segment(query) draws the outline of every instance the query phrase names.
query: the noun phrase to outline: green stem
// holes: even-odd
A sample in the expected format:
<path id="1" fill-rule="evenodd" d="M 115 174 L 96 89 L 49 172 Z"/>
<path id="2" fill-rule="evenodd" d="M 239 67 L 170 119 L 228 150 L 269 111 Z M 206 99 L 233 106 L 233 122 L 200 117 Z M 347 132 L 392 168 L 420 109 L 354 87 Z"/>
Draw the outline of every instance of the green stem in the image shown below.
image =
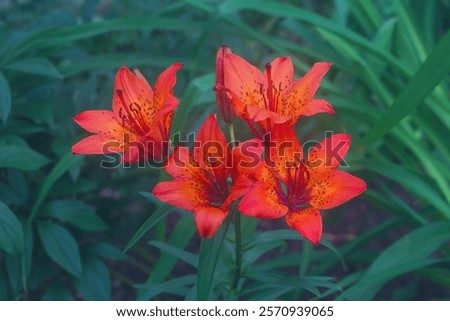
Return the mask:
<path id="1" fill-rule="evenodd" d="M 235 271 L 231 286 L 231 290 L 235 295 L 237 300 L 237 291 L 240 278 L 241 274 L 242 256 L 242 250 L 241 233 L 240 214 L 237 210 L 235 213 L 234 221 L 235 229 L 235 236 L 236 234 L 235 241 L 236 248 L 235 250 L 236 252 Z"/>
<path id="2" fill-rule="evenodd" d="M 23 291 L 23 298 L 21 298 L 25 301 L 28 301 L 28 292 L 27 281 L 25 263 L 25 253 L 22 253 L 21 260 L 21 279 Z"/>
<path id="3" fill-rule="evenodd" d="M 235 140 L 236 142 L 235 138 L 234 127 L 232 123 L 230 123 L 228 128 L 229 132 L 229 134 L 232 148 L 233 147 L 235 147 Z"/>
<path id="4" fill-rule="evenodd" d="M 240 214 L 235 208 L 234 212 L 235 240 L 235 254 L 236 252 L 235 269 L 233 279 L 231 285 L 231 292 L 237 300 L 237 291 L 241 274 L 242 256 L 242 250 L 241 231 Z M 232 148 L 236 147 L 235 146 L 235 137 L 233 124 L 231 123 L 228 128 Z"/>

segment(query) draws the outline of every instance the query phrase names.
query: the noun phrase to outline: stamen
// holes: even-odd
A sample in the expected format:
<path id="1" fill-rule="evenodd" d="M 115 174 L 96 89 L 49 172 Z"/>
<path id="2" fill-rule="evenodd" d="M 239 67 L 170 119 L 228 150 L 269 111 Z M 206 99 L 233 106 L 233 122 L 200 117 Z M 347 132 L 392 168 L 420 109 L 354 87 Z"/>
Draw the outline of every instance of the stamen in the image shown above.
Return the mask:
<path id="1" fill-rule="evenodd" d="M 265 67 L 268 83 L 267 93 L 269 104 L 269 106 L 265 105 L 267 106 L 269 110 L 274 111 L 274 103 L 273 98 L 274 100 L 273 93 L 273 84 L 271 74 L 271 65 L 269 62 Z"/>
<path id="2" fill-rule="evenodd" d="M 122 120 L 122 124 L 124 127 L 126 122 L 134 131 L 140 135 L 145 135 L 149 129 L 142 114 L 141 110 L 141 106 L 135 102 L 131 103 L 127 105 L 123 96 L 123 91 L 119 89 L 115 91 L 119 98 L 122 105 L 122 108 L 119 109 L 119 116 Z"/>
<path id="3" fill-rule="evenodd" d="M 270 103 L 266 100 L 266 96 L 263 91 L 263 85 L 261 82 L 259 92 L 261 96 L 262 96 L 264 101 L 264 106 L 265 104 L 266 108 L 269 108 L 269 104 L 267 103 Z"/>
<path id="4" fill-rule="evenodd" d="M 217 178 L 214 172 L 206 171 L 206 177 L 209 189 L 209 194 L 208 192 L 210 202 L 211 202 L 218 206 L 222 205 L 225 201 L 227 197 L 229 192 L 228 189 L 228 185 L 226 181 L 223 181 Z"/>
<path id="5" fill-rule="evenodd" d="M 310 192 L 307 188 L 309 179 L 309 173 L 306 167 L 301 160 L 297 159 L 293 162 L 297 163 L 295 167 L 288 168 L 288 175 L 285 187 L 285 189 L 280 189 L 279 194 L 283 200 L 284 204 L 294 210 L 304 207 L 310 199 Z M 279 182 L 279 184 L 283 184 L 283 182 Z"/>

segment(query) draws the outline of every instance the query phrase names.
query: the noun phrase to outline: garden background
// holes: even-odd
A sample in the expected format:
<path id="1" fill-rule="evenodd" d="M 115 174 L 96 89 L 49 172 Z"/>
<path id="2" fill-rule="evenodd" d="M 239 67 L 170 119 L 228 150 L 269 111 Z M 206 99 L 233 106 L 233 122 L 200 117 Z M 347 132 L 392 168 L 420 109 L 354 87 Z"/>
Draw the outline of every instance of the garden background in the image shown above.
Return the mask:
<path id="1" fill-rule="evenodd" d="M 342 299 L 353 300 L 441 300 L 450 298 L 450 139 L 449 73 L 450 69 L 450 2 L 446 0 L 416 1 L 412 0 L 258 1 L 254 0 L 116 1 L 112 0 L 72 1 L 1 0 L 0 11 L 0 300 L 149 300 L 213 299 L 278 300 Z M 234 267 L 234 235 L 232 226 L 220 230 L 225 242 L 201 241 L 196 233 L 192 214 L 160 204 L 149 194 L 156 183 L 166 178 L 159 169 L 117 166 L 113 169 L 99 167 L 103 157 L 71 155 L 71 146 L 86 135 L 71 118 L 86 109 L 110 109 L 115 71 L 122 66 L 135 65 L 153 84 L 158 73 L 174 62 L 184 62 L 174 91 L 180 100 L 171 131 L 185 137 L 196 130 L 208 114 L 216 111 L 213 88 L 216 52 L 225 43 L 236 53 L 261 68 L 275 57 L 289 55 L 295 63 L 297 78 L 318 61 L 330 61 L 333 65 L 317 94 L 331 102 L 337 114 L 301 118 L 297 127 L 300 138 L 322 140 L 326 131 L 350 133 L 354 141 L 346 159 L 349 171 L 365 179 L 368 188 L 359 198 L 324 213 L 324 236 L 319 246 L 312 246 L 278 219 L 271 222 L 242 217 L 243 252 L 242 273 L 237 291 L 229 291 Z M 237 136 L 243 135 L 245 125 L 238 123 Z"/>

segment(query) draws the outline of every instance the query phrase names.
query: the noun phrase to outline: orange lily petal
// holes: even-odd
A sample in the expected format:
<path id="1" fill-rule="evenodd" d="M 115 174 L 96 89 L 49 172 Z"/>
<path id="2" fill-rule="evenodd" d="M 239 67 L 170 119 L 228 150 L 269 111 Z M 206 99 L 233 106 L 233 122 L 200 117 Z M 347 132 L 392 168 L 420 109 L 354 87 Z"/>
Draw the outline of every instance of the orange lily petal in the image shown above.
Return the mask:
<path id="1" fill-rule="evenodd" d="M 219 93 L 227 95 L 227 98 L 235 114 L 240 117 L 244 119 L 248 119 L 247 107 L 241 100 L 240 96 L 233 92 L 227 87 L 222 86 L 224 85 L 218 84 L 217 84 L 214 86 L 214 90 L 218 93 Z"/>
<path id="2" fill-rule="evenodd" d="M 237 199 L 244 195 L 254 187 L 255 181 L 246 176 L 242 175 L 241 175 L 234 181 L 229 194 L 222 206 L 227 209 L 231 204 L 233 202 Z"/>
<path id="3" fill-rule="evenodd" d="M 303 116 L 311 116 L 320 113 L 328 113 L 332 115 L 336 114 L 335 113 L 330 103 L 325 100 L 321 99 L 312 99 L 304 108 L 302 112 Z"/>
<path id="4" fill-rule="evenodd" d="M 288 207 L 280 202 L 278 194 L 274 188 L 274 186 L 262 183 L 257 183 L 243 196 L 239 204 L 239 209 L 242 214 L 264 219 L 274 219 L 282 217 L 287 213 Z"/>
<path id="5" fill-rule="evenodd" d="M 270 141 L 265 143 L 269 145 L 269 149 L 268 158 L 266 159 L 266 163 L 282 180 L 286 179 L 287 173 L 286 169 L 294 167 L 298 165 L 302 158 L 302 149 L 294 130 L 289 124 L 275 125 L 270 135 L 268 135 Z"/>
<path id="6" fill-rule="evenodd" d="M 155 111 L 158 111 L 164 107 L 169 106 L 177 105 L 178 101 L 173 95 L 173 88 L 175 84 L 176 80 L 176 72 L 184 65 L 181 63 L 175 63 L 162 72 L 159 76 L 155 84 L 154 89 L 154 105 Z"/>
<path id="7" fill-rule="evenodd" d="M 232 150 L 233 172 L 234 177 L 237 177 L 241 174 L 246 174 L 250 175 L 254 173 L 256 168 L 258 167 L 262 159 L 262 155 L 264 151 L 264 145 L 262 140 L 256 139 L 251 139 L 241 143 Z"/>
<path id="8" fill-rule="evenodd" d="M 226 181 L 229 171 L 226 165 L 232 155 L 226 139 L 217 122 L 217 114 L 213 114 L 208 116 L 200 128 L 195 141 L 197 145 L 194 148 L 194 159 L 199 162 L 200 166 L 212 172 L 216 178 L 217 181 Z"/>
<path id="9" fill-rule="evenodd" d="M 322 219 L 319 210 L 314 208 L 306 208 L 293 212 L 288 213 L 285 218 L 288 225 L 293 229 L 294 229 L 305 238 L 316 246 L 319 242 L 322 234 Z"/>
<path id="10" fill-rule="evenodd" d="M 272 82 L 278 91 L 280 89 L 285 92 L 292 84 L 294 80 L 294 69 L 292 61 L 290 57 L 281 57 L 274 59 L 271 63 L 271 74 Z"/>
<path id="11" fill-rule="evenodd" d="M 257 122 L 261 122 L 270 119 L 271 122 L 275 124 L 281 124 L 286 122 L 290 120 L 290 116 L 284 116 L 275 112 L 269 110 L 265 108 L 263 108 L 253 105 L 248 105 L 247 108 L 248 118 L 253 121 Z M 268 128 L 266 129 L 265 127 L 265 132 L 268 132 Z"/>
<path id="12" fill-rule="evenodd" d="M 113 100 L 112 104 L 115 117 L 119 120 L 122 120 L 124 126 L 131 129 L 136 129 L 129 124 L 123 121 L 124 116 L 128 115 L 132 119 L 136 119 L 136 114 L 131 111 L 131 109 L 139 111 L 140 117 L 139 123 L 142 128 L 142 132 L 148 131 L 149 126 L 155 116 L 156 112 L 153 102 L 154 93 L 147 81 L 141 76 L 137 76 L 134 74 L 126 67 L 121 67 L 117 73 L 115 79 Z"/>
<path id="13" fill-rule="evenodd" d="M 348 151 L 350 147 L 351 141 L 351 136 L 344 134 L 335 134 L 325 139 L 310 150 L 307 157 L 306 164 L 309 168 L 313 170 L 328 169 L 336 169 L 343 160 Z"/>
<path id="14" fill-rule="evenodd" d="M 104 110 L 89 110 L 80 113 L 73 118 L 76 123 L 81 127 L 89 132 L 93 133 L 106 135 L 123 139 L 123 135 L 125 128 L 120 125 L 114 116 L 114 114 L 112 111 Z"/>
<path id="15" fill-rule="evenodd" d="M 192 177 L 203 176 L 203 171 L 200 167 L 198 162 L 194 160 L 194 158 L 192 154 L 187 147 L 177 146 L 169 157 L 165 166 L 165 170 L 173 177 Z"/>
<path id="16" fill-rule="evenodd" d="M 213 236 L 226 217 L 230 211 L 225 211 L 219 208 L 213 207 L 201 207 L 195 209 L 194 214 L 195 221 L 200 237 L 205 238 L 209 238 Z"/>
<path id="17" fill-rule="evenodd" d="M 224 134 L 218 125 L 217 120 L 217 114 L 211 114 L 206 118 L 204 122 L 200 128 L 196 137 L 196 141 L 203 143 L 206 143 L 212 141 L 217 142 L 225 148 L 228 144 L 228 143 Z"/>
<path id="18" fill-rule="evenodd" d="M 114 138 L 108 135 L 92 135 L 83 139 L 72 146 L 72 152 L 75 154 L 105 154 L 123 152 L 124 147 L 122 141 Z"/>
<path id="19" fill-rule="evenodd" d="M 144 159 L 148 156 L 146 150 L 140 149 L 136 146 L 130 146 L 126 152 L 122 155 L 120 159 L 121 163 L 134 163 Z"/>
<path id="20" fill-rule="evenodd" d="M 189 211 L 193 211 L 199 207 L 204 207 L 209 205 L 207 198 L 207 191 L 204 185 L 197 181 L 192 179 L 180 178 L 169 181 L 159 182 L 154 188 L 152 192 L 155 197 L 162 201 Z"/>
<path id="21" fill-rule="evenodd" d="M 320 209 L 329 209 L 340 205 L 361 194 L 366 188 L 366 183 L 361 179 L 346 172 L 335 170 L 328 170 L 326 171 L 322 171 L 316 172 L 312 171 L 309 182 L 308 187 L 311 192 L 311 198 L 309 202 L 313 207 Z"/>
<path id="22" fill-rule="evenodd" d="M 292 116 L 292 124 L 294 124 L 301 115 L 305 115 L 306 106 L 311 102 L 316 92 L 320 85 L 321 80 L 331 66 L 331 64 L 326 62 L 318 62 L 320 63 L 315 63 L 305 76 L 297 80 L 286 94 L 283 114 L 288 114 Z M 306 113 L 311 116 L 311 108 L 309 108 Z"/>
<path id="23" fill-rule="evenodd" d="M 266 80 L 261 71 L 254 66 L 250 64 L 244 59 L 237 55 L 230 53 L 224 57 L 224 78 L 226 86 L 231 92 L 238 96 L 244 105 L 254 105 L 262 108 L 265 106 L 262 94 L 267 86 Z M 233 106 L 234 108 L 239 110 L 243 106 Z M 232 100 L 231 103 L 236 104 L 236 100 Z"/>

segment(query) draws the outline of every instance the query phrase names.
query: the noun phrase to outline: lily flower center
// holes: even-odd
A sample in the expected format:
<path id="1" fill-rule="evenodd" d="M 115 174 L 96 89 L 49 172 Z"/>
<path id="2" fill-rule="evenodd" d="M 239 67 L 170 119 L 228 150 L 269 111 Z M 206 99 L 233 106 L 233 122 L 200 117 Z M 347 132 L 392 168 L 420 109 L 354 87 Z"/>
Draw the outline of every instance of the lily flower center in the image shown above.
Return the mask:
<path id="1" fill-rule="evenodd" d="M 213 170 L 211 171 L 206 171 L 206 181 L 208 200 L 212 206 L 221 207 L 229 195 L 230 192 L 229 189 L 227 176 L 222 177 L 218 177 Z"/>
<path id="2" fill-rule="evenodd" d="M 277 192 L 283 204 L 289 207 L 290 210 L 297 210 L 306 207 L 311 197 L 310 189 L 309 191 L 308 187 L 309 177 L 309 173 L 305 165 L 301 161 L 296 164 L 287 164 L 286 170 L 288 174 L 286 179 L 278 181 Z"/>
<path id="3" fill-rule="evenodd" d="M 135 102 L 131 102 L 130 104 L 127 104 L 124 99 L 122 90 L 118 89 L 116 92 L 121 102 L 122 106 L 119 111 L 119 116 L 122 121 L 122 127 L 126 124 L 134 130 L 137 134 L 141 136 L 145 136 L 150 129 L 146 122 L 142 112 L 142 108 L 141 105 Z"/>

